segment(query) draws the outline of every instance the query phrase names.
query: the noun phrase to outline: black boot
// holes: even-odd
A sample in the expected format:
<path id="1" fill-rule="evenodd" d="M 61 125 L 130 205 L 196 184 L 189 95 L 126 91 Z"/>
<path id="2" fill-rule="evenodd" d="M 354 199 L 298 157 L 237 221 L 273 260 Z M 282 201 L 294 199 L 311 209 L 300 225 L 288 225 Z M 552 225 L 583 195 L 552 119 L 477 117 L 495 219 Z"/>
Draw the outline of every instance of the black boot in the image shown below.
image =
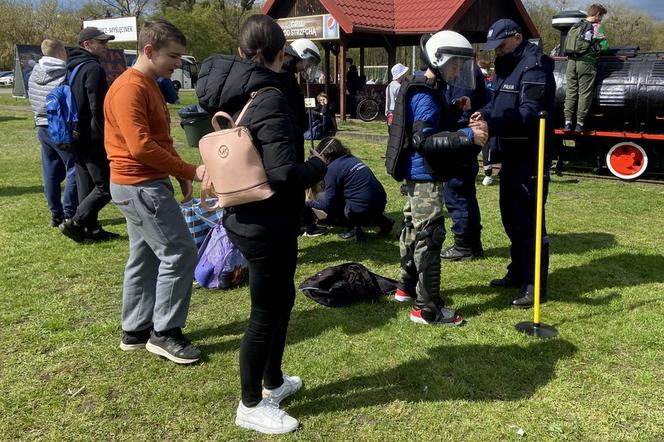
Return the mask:
<path id="1" fill-rule="evenodd" d="M 509 274 L 508 274 L 502 278 L 496 279 L 491 280 L 489 285 L 492 287 L 506 288 L 515 287 L 521 287 L 521 281 L 513 277 Z"/>
<path id="2" fill-rule="evenodd" d="M 472 246 L 472 242 L 457 236 L 455 238 L 455 242 L 453 246 L 445 250 L 441 254 L 441 258 L 448 261 L 461 261 L 479 259 L 484 257 L 481 243 L 477 242 L 479 245 Z"/>
<path id="3" fill-rule="evenodd" d="M 395 221 L 389 218 L 384 215 L 382 215 L 379 221 L 378 225 L 379 229 L 378 234 L 381 236 L 388 236 L 391 232 Z"/>
<path id="4" fill-rule="evenodd" d="M 511 301 L 511 305 L 516 308 L 531 308 L 534 303 L 534 286 L 531 284 L 529 284 L 526 290 L 522 291 Z M 546 303 L 547 298 L 545 293 L 540 294 L 540 304 Z"/>
<path id="5" fill-rule="evenodd" d="M 364 238 L 364 233 L 363 229 L 359 226 L 355 226 L 350 228 L 345 232 L 339 234 L 338 237 L 343 240 L 348 241 L 362 241 Z"/>
<path id="6" fill-rule="evenodd" d="M 478 237 L 478 239 L 471 242 L 471 250 L 474 257 L 473 259 L 483 259 L 484 257 L 484 253 L 482 244 L 480 239 Z"/>

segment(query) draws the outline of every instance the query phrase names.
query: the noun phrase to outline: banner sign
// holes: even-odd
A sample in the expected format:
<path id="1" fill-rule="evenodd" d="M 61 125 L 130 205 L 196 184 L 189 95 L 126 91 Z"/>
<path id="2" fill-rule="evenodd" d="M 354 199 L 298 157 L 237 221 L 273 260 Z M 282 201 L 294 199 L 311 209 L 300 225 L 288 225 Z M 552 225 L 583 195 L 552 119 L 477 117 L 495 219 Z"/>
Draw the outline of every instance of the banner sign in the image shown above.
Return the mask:
<path id="1" fill-rule="evenodd" d="M 329 14 L 324 15 L 294 17 L 278 19 L 277 21 L 283 30 L 287 40 L 294 40 L 300 38 L 306 38 L 312 40 L 339 40 L 339 25 L 335 18 Z"/>
<path id="2" fill-rule="evenodd" d="M 83 22 L 84 27 L 96 27 L 106 34 L 115 36 L 114 42 L 130 42 L 137 41 L 137 26 L 136 17 L 123 17 L 119 18 L 94 20 L 87 20 Z"/>
<path id="3" fill-rule="evenodd" d="M 12 95 L 16 97 L 27 97 L 28 81 L 33 68 L 42 56 L 41 47 L 36 45 L 16 45 L 15 54 L 14 80 Z M 125 58 L 122 49 L 108 49 L 106 56 L 100 62 L 106 73 L 107 80 L 110 85 L 126 68 Z M 73 48 L 66 48 L 69 50 Z"/>

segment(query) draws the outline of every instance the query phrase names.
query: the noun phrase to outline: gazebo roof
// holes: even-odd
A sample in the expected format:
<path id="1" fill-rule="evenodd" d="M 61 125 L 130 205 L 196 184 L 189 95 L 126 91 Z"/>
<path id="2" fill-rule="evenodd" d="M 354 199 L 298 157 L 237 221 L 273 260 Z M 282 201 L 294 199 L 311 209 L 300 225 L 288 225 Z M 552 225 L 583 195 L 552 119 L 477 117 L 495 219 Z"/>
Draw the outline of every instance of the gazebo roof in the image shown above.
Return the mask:
<path id="1" fill-rule="evenodd" d="M 319 0 L 322 6 L 337 20 L 344 32 L 350 34 L 357 32 L 393 34 L 418 34 L 438 31 L 444 28 L 452 28 L 475 3 L 486 3 L 481 0 Z M 538 32 L 528 15 L 520 0 L 509 0 L 516 8 L 520 14 L 523 22 L 531 35 L 537 36 Z M 261 9 L 261 13 L 268 14 L 272 8 L 279 0 L 267 0 Z"/>

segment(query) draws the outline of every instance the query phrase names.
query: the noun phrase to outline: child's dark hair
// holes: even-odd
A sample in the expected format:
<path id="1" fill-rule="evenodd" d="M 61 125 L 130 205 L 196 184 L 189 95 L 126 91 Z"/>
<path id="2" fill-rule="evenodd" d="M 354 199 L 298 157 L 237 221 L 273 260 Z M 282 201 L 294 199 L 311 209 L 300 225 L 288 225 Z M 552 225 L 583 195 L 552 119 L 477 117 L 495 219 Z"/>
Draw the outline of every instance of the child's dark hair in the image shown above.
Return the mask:
<path id="1" fill-rule="evenodd" d="M 155 50 L 159 50 L 167 46 L 172 41 L 186 47 L 186 38 L 182 32 L 175 26 L 166 20 L 162 19 L 156 19 L 154 20 L 145 22 L 139 34 L 138 41 L 138 49 L 142 52 L 146 44 L 151 44 Z"/>
<path id="2" fill-rule="evenodd" d="M 316 151 L 324 157 L 327 163 L 329 163 L 334 160 L 345 155 L 351 154 L 351 151 L 344 146 L 339 140 L 333 137 L 326 137 L 320 141 L 317 147 L 316 146 Z"/>
<path id="3" fill-rule="evenodd" d="M 244 23 L 239 33 L 239 47 L 247 58 L 261 65 L 273 62 L 277 56 L 279 52 L 283 50 L 286 43 L 286 39 L 283 31 L 276 21 L 270 17 L 265 15 L 256 14 L 249 17 Z"/>

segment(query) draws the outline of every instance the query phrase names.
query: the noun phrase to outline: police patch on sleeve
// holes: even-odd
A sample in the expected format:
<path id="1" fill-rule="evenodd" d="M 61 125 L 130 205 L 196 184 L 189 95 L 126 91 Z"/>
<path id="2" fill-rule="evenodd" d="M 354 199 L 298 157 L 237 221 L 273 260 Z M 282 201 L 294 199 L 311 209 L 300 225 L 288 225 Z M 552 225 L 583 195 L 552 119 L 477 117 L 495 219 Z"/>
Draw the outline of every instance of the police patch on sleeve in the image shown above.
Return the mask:
<path id="1" fill-rule="evenodd" d="M 543 98 L 545 91 L 545 83 L 524 82 L 522 85 L 522 94 L 524 99 L 530 100 L 537 101 Z"/>

